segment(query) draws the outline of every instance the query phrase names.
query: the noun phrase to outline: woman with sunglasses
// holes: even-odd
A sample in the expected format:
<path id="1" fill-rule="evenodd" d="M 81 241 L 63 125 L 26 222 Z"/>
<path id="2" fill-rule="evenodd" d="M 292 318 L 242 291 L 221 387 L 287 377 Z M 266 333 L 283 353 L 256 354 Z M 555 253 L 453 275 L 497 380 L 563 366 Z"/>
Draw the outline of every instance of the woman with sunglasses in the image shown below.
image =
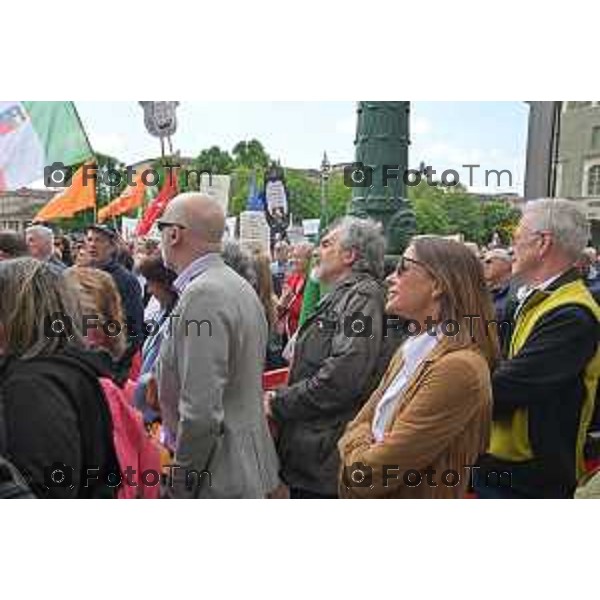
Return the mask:
<path id="1" fill-rule="evenodd" d="M 398 263 L 397 270 L 388 277 L 389 291 L 385 313 L 405 318 L 409 337 L 397 351 L 380 383 L 355 419 L 348 426 L 338 445 L 341 455 L 340 496 L 351 498 L 453 498 L 463 496 L 468 486 L 471 466 L 487 445 L 491 416 L 492 401 L 490 372 L 498 356 L 497 332 L 494 326 L 487 326 L 494 314 L 478 258 L 461 243 L 434 236 L 415 237 Z"/>

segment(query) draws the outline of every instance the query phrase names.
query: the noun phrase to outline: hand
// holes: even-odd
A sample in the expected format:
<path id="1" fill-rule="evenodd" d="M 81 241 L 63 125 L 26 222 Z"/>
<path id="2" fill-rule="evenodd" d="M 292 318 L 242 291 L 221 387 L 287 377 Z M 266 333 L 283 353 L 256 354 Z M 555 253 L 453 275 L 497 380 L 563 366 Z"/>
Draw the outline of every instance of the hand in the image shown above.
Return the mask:
<path id="1" fill-rule="evenodd" d="M 147 406 L 155 411 L 160 412 L 160 408 L 158 396 L 158 387 L 156 379 L 154 376 L 151 376 L 148 381 L 146 385 L 145 396 Z"/>
<path id="2" fill-rule="evenodd" d="M 271 404 L 275 397 L 275 391 L 265 391 L 263 398 L 263 405 L 265 413 L 268 417 L 272 416 Z"/>

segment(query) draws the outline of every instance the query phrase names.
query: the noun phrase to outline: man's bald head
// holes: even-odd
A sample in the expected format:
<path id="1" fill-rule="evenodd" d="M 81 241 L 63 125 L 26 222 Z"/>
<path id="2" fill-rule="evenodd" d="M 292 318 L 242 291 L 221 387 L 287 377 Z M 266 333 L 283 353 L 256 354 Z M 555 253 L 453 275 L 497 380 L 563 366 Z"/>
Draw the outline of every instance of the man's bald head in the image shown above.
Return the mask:
<path id="1" fill-rule="evenodd" d="M 221 243 L 225 228 L 225 215 L 219 203 L 212 198 L 204 194 L 192 192 L 178 195 L 169 203 L 159 223 L 182 225 L 193 234 L 201 236 L 202 241 L 212 245 Z"/>
<path id="2" fill-rule="evenodd" d="M 185 193 L 177 196 L 168 204 L 163 215 L 158 222 L 159 227 L 162 231 L 161 236 L 163 257 L 166 263 L 178 272 L 198 257 L 211 252 L 220 252 L 225 228 L 225 215 L 219 203 L 209 196 L 198 193 Z"/>

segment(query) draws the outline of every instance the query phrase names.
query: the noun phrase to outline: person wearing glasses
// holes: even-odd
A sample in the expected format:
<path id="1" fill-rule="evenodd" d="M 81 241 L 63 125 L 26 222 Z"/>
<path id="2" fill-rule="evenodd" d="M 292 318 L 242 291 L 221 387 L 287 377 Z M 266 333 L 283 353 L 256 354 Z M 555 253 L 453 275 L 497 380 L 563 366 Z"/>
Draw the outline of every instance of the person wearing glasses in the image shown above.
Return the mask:
<path id="1" fill-rule="evenodd" d="M 164 491 L 167 498 L 265 498 L 279 486 L 277 456 L 262 405 L 262 375 L 268 331 L 263 307 L 251 284 L 225 264 L 221 255 L 225 216 L 218 202 L 208 196 L 196 193 L 184 193 L 172 199 L 158 223 L 164 262 L 178 274 L 173 284 L 179 300 L 170 314 L 170 322 L 164 331 L 156 366 L 159 401 L 163 426 L 174 439 L 174 468 Z"/>
<path id="2" fill-rule="evenodd" d="M 503 248 L 495 248 L 486 252 L 483 259 L 483 263 L 484 277 L 489 290 L 492 296 L 497 320 L 501 324 L 498 329 L 501 348 L 504 349 L 507 338 L 510 338 L 511 324 L 511 314 L 512 300 L 514 293 L 511 285 L 512 269 L 512 257 L 509 251 Z"/>
<path id="3" fill-rule="evenodd" d="M 435 236 L 420 236 L 413 239 L 398 264 L 397 270 L 388 277 L 389 290 L 386 311 L 404 318 L 412 334 L 397 351 L 380 383 L 357 416 L 348 426 L 338 445 L 342 463 L 339 482 L 341 496 L 347 498 L 457 498 L 465 495 L 469 482 L 470 468 L 488 443 L 492 406 L 490 371 L 495 366 L 499 352 L 495 327 L 487 328 L 485 321 L 493 319 L 493 307 L 485 285 L 482 268 L 478 257 L 462 243 Z"/>
<path id="4" fill-rule="evenodd" d="M 513 275 L 524 286 L 519 290 L 520 302 L 516 309 L 508 359 L 500 363 L 493 375 L 494 412 L 490 444 L 487 454 L 481 457 L 475 479 L 475 490 L 482 498 L 572 498 L 578 481 L 584 472 L 583 453 L 586 434 L 592 415 L 600 367 L 598 338 L 600 311 L 575 266 L 589 238 L 590 226 L 584 213 L 571 201 L 560 199 L 541 199 L 527 203 L 513 239 L 514 256 Z"/>
<path id="5" fill-rule="evenodd" d="M 385 293 L 383 274 L 385 243 L 379 224 L 367 219 L 345 217 L 332 224 L 321 240 L 317 254 L 317 263 L 314 274 L 330 290 L 320 301 L 315 310 L 298 329 L 287 387 L 265 393 L 265 410 L 274 422 L 278 435 L 278 450 L 282 466 L 282 477 L 289 487 L 291 499 L 337 498 L 337 478 L 339 467 L 337 444 L 346 424 L 354 417 L 370 392 L 376 385 L 391 355 L 385 352 L 394 339 L 391 334 L 387 335 L 384 315 Z"/>

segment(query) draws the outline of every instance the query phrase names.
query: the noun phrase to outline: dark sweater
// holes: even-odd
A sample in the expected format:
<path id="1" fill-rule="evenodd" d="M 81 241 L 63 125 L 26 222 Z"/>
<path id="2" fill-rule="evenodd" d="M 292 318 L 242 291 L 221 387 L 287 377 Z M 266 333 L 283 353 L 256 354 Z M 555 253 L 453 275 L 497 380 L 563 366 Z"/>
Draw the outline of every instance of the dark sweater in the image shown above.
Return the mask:
<path id="1" fill-rule="evenodd" d="M 97 377 L 107 375 L 104 359 L 96 352 L 73 349 L 56 355 L 31 359 L 3 358 L 0 362 L 0 396 L 4 417 L 7 458 L 24 474 L 36 496 L 43 498 L 114 498 L 114 488 L 105 484 L 100 476 L 96 479 L 92 476 L 86 485 L 85 467 L 99 467 L 103 473 L 116 471 L 117 466 L 110 413 Z M 54 485 L 48 478 L 58 464 L 65 464 L 67 477 L 63 486 Z M 60 479 L 60 473 L 55 473 L 55 479 Z"/>

